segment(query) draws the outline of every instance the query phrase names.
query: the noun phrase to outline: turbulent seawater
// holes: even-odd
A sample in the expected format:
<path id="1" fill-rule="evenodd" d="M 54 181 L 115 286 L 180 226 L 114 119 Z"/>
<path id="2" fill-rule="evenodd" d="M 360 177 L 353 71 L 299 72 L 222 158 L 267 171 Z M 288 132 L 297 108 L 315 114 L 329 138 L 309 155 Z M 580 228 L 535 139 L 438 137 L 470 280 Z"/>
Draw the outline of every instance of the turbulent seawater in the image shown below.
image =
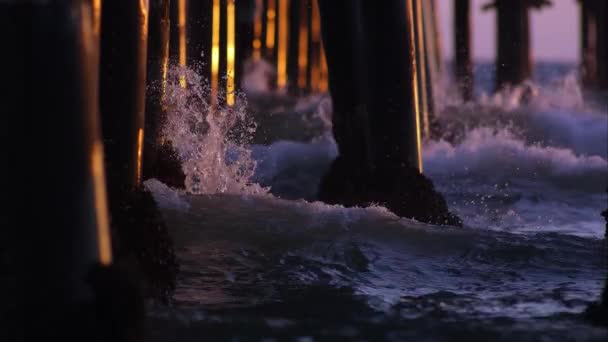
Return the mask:
<path id="1" fill-rule="evenodd" d="M 606 110 L 586 103 L 569 66 L 545 65 L 539 81 L 495 95 L 479 93 L 477 102 L 463 104 L 453 99 L 450 86 L 442 86 L 439 120 L 447 135 L 424 143 L 424 169 L 465 222 L 466 228 L 437 227 L 398 217 L 382 207 L 344 208 L 314 201 L 319 180 L 338 151 L 331 136 L 331 104 L 326 95 L 292 99 L 265 90 L 263 80 L 269 69 L 257 65 L 243 83 L 247 95 L 238 95 L 236 108 L 216 107 L 207 102 L 209 90 L 192 70 L 173 69 L 168 95 L 170 121 L 165 133 L 179 151 L 187 177 L 187 191 L 176 191 L 153 179 L 146 183 L 162 209 L 174 238 L 181 268 L 172 306 L 150 306 L 149 339 L 187 341 L 214 340 L 398 340 L 606 340 L 608 330 L 589 326 L 580 316 L 588 304 L 598 299 L 605 279 L 606 260 L 601 213 L 607 204 L 605 191 L 608 185 L 608 117 Z M 488 71 L 482 66 L 476 77 L 481 80 Z M 180 86 L 180 77 L 190 85 L 185 89 Z"/>

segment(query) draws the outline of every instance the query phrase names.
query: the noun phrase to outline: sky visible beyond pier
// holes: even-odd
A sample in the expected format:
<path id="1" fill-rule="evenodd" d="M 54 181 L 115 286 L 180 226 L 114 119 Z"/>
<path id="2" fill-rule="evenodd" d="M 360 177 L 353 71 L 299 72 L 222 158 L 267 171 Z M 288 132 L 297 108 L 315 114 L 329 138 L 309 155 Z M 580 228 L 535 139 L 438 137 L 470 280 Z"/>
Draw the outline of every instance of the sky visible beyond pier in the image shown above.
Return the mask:
<path id="1" fill-rule="evenodd" d="M 531 19 L 532 51 L 534 60 L 573 62 L 578 62 L 579 58 L 580 42 L 579 34 L 580 28 L 580 10 L 576 0 L 553 0 L 555 6 L 539 11 L 532 11 Z M 473 30 L 474 34 L 473 47 L 474 58 L 480 60 L 495 60 L 495 11 L 481 11 L 481 6 L 489 0 L 472 0 L 473 14 Z M 437 0 L 443 41 L 445 58 L 451 59 L 453 55 L 453 0 Z"/>

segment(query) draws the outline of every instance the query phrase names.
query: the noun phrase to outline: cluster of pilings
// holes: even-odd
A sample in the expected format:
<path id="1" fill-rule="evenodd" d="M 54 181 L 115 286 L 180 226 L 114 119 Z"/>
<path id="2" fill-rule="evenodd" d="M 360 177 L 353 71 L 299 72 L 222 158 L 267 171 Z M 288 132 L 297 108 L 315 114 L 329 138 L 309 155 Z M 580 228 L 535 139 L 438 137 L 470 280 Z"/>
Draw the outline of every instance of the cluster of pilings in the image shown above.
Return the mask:
<path id="1" fill-rule="evenodd" d="M 531 8 L 539 8 L 550 5 L 550 1 L 544 0 L 493 0 L 483 6 L 484 10 L 496 9 L 496 59 L 495 90 L 498 91 L 508 86 L 515 86 L 531 78 L 533 71 L 530 42 L 530 23 L 529 12 Z M 470 0 L 454 0 L 454 75 L 463 101 L 469 101 L 473 99 L 474 83 L 472 53 L 472 9 Z"/>
<path id="2" fill-rule="evenodd" d="M 117 341 L 138 339 L 143 313 L 142 296 L 165 299 L 174 286 L 176 262 L 166 228 L 150 193 L 143 188 L 142 180 L 154 177 L 178 188 L 185 180 L 174 150 L 160 134 L 167 117 L 162 103 L 170 60 L 195 69 L 210 81 L 214 97 L 224 89 L 223 101 L 230 107 L 247 59 L 267 59 L 277 68 L 272 87 L 295 94 L 330 90 L 334 106 L 333 131 L 340 153 L 322 183 L 319 196 L 327 202 L 349 205 L 383 204 L 399 215 L 433 223 L 459 225 L 461 220 L 449 212 L 446 202 L 422 173 L 421 141 L 433 121 L 433 76 L 442 68 L 434 2 L 423 0 L 318 0 L 263 0 L 252 1 L 218 0 L 51 0 L 47 1 L 0 2 L 0 32 L 9 52 L 3 55 L 10 81 L 4 119 L 3 144 L 13 155 L 6 187 L 19 206 L 3 222 L 16 222 L 26 236 L 27 246 L 6 246 L 2 258 L 18 266 L 6 268 L 15 275 L 6 282 L 20 305 L 8 306 L 25 326 L 14 327 L 23 335 L 42 332 L 51 340 L 75 337 Z M 500 27 L 517 34 L 515 38 L 499 37 L 499 81 L 516 84 L 530 75 L 527 11 L 531 2 L 496 0 Z M 598 75 L 597 86 L 606 86 L 604 34 L 606 4 L 602 1 L 584 1 L 594 8 L 586 13 L 586 51 L 597 60 L 585 64 Z M 470 50 L 459 53 L 459 75 L 471 75 Z M 470 30 L 459 31 L 461 41 L 470 43 Z M 28 149 L 21 142 L 32 139 L 38 144 Z M 462 86 L 463 95 L 471 92 L 472 82 Z M 30 40 L 19 39 L 18 33 L 26 33 Z M 461 0 L 461 13 L 469 13 Z"/>
<path id="3" fill-rule="evenodd" d="M 315 1 L 244 1 L 222 0 L 197 1 L 191 0 L 52 0 L 46 1 L 0 2 L 0 19 L 3 37 L 10 51 L 6 65 L 16 69 L 8 94 L 15 94 L 5 106 L 15 114 L 6 116 L 7 134 L 3 134 L 3 145 L 18 144 L 28 134 L 41 143 L 31 151 L 15 145 L 14 173 L 2 180 L 19 181 L 20 188 L 6 187 L 11 194 L 24 199 L 25 216 L 11 214 L 14 223 L 32 230 L 27 247 L 8 247 L 2 254 L 2 263 L 12 263 L 7 294 L 24 285 L 41 284 L 8 301 L 7 309 L 19 311 L 19 307 L 31 307 L 31 313 L 13 312 L 18 321 L 35 329 L 15 327 L 17 335 L 24 336 L 35 330 L 51 339 L 90 338 L 96 336 L 103 340 L 134 340 L 140 335 L 144 298 L 167 300 L 174 286 L 177 266 L 167 229 L 151 195 L 142 185 L 144 179 L 157 178 L 174 187 L 183 187 L 184 177 L 177 155 L 161 132 L 168 115 L 163 104 L 170 62 L 193 68 L 211 83 L 212 97 L 231 107 L 246 59 L 274 58 L 277 72 L 273 87 L 293 93 L 325 91 L 327 87 L 327 70 L 321 40 L 319 11 Z M 19 40 L 17 34 L 26 32 L 29 39 Z"/>
<path id="4" fill-rule="evenodd" d="M 496 60 L 495 91 L 501 90 L 505 87 L 518 85 L 532 77 L 533 69 L 530 33 L 530 10 L 543 8 L 552 4 L 551 0 L 493 0 L 484 5 L 484 10 L 496 10 Z M 580 6 L 581 20 L 580 32 L 581 36 L 581 82 L 586 89 L 604 91 L 608 89 L 608 68 L 604 63 L 608 58 L 607 38 L 608 32 L 607 28 L 608 2 L 601 0 L 578 0 Z M 472 15 L 471 0 L 454 0 L 454 77 L 457 83 L 460 95 L 464 101 L 472 101 L 474 87 L 472 51 Z"/>
<path id="5" fill-rule="evenodd" d="M 176 262 L 166 227 L 150 194 L 141 183 L 152 176 L 176 187 L 183 186 L 183 175 L 175 153 L 160 132 L 168 117 L 162 102 L 170 63 L 192 67 L 209 80 L 216 95 L 224 86 L 225 104 L 229 106 L 245 60 L 266 58 L 276 65 L 275 88 L 293 93 L 325 91 L 329 85 L 328 64 L 332 69 L 331 87 L 335 105 L 334 130 L 341 152 L 336 171 L 356 170 L 344 189 L 341 182 L 325 182 L 325 200 L 347 204 L 385 203 L 398 214 L 430 222 L 459 224 L 459 220 L 448 212 L 446 203 L 422 174 L 420 139 L 431 105 L 421 93 L 432 91 L 428 78 L 439 65 L 437 58 L 424 52 L 431 49 L 425 33 L 435 27 L 426 1 L 388 1 L 386 6 L 364 1 L 308 1 L 269 0 L 255 2 L 227 0 L 195 1 L 191 0 L 53 0 L 0 4 L 1 19 L 10 51 L 27 50 L 25 61 L 20 54 L 8 54 L 10 66 L 21 66 L 17 75 L 28 75 L 25 87 L 14 86 L 18 94 L 30 94 L 32 99 L 14 99 L 17 122 L 3 126 L 11 128 L 4 145 L 20 141 L 26 133 L 41 143 L 31 152 L 17 145 L 17 179 L 30 174 L 13 193 L 36 201 L 23 209 L 36 215 L 12 217 L 34 231 L 28 249 L 8 248 L 7 259 L 18 260 L 25 284 L 46 283 L 16 299 L 31 306 L 33 315 L 22 319 L 53 339 L 111 335 L 112 340 L 133 339 L 140 331 L 143 306 L 141 296 L 165 299 L 175 284 Z M 17 32 L 28 32 L 28 44 L 15 38 Z M 24 115 L 23 108 L 28 108 L 35 115 Z"/>
<path id="6" fill-rule="evenodd" d="M 19 280 L 15 284 L 24 290 L 10 300 L 20 304 L 14 317 L 20 325 L 12 327 L 18 340 L 30 340 L 34 331 L 52 340 L 134 340 L 140 338 L 144 298 L 166 300 L 174 287 L 177 265 L 166 227 L 151 195 L 142 185 L 142 179 L 158 175 L 156 170 L 164 168 L 179 184 L 180 164 L 169 157 L 158 158 L 171 149 L 161 149 L 160 127 L 166 118 L 160 100 L 163 89 L 146 94 L 147 82 L 162 80 L 168 75 L 169 0 L 134 1 L 112 0 L 58 0 L 53 1 L 0 2 L 0 16 L 3 38 L 11 52 L 5 65 L 18 70 L 15 90 L 26 97 L 10 98 L 9 109 L 14 103 L 16 122 L 4 123 L 3 146 L 34 139 L 37 145 L 30 150 L 19 143 L 10 147 L 19 156 L 12 163 L 16 170 L 10 182 L 22 180 L 10 193 L 20 199 L 21 213 L 10 213 L 8 220 L 27 232 L 26 245 L 8 249 L 5 257 L 15 263 Z M 18 38 L 20 33 L 27 33 L 25 41 Z M 168 167 L 159 165 L 169 161 Z"/>
<path id="7" fill-rule="evenodd" d="M 500 90 L 505 87 L 517 85 L 531 78 L 533 71 L 530 42 L 530 24 L 529 11 L 552 5 L 551 0 L 492 0 L 484 6 L 485 10 L 493 9 L 497 11 L 496 36 L 497 41 L 496 62 L 496 77 L 495 90 Z M 585 89 L 604 94 L 603 102 L 605 106 L 605 93 L 608 89 L 608 0 L 578 0 L 581 17 L 581 47 L 581 80 Z M 473 78 L 471 4 L 471 0 L 454 0 L 454 77 L 457 83 L 460 96 L 465 101 L 472 101 L 474 85 Z M 604 325 L 608 325 L 608 281 L 599 304 L 590 306 L 587 314 L 592 321 Z M 606 218 L 606 227 L 608 235 L 608 209 L 601 214 Z"/>
<path id="8" fill-rule="evenodd" d="M 327 90 L 327 69 L 321 40 L 319 10 L 316 1 L 310 0 L 241 0 L 237 2 L 233 0 L 172 0 L 171 5 L 171 55 L 177 65 L 186 66 L 196 70 L 210 83 L 213 100 L 219 92 L 226 94 L 226 101 L 229 106 L 233 103 L 233 95 L 242 79 L 245 64 L 247 60 L 255 61 L 264 60 L 273 65 L 274 75 L 269 81 L 269 88 L 296 95 L 314 92 L 323 92 Z"/>

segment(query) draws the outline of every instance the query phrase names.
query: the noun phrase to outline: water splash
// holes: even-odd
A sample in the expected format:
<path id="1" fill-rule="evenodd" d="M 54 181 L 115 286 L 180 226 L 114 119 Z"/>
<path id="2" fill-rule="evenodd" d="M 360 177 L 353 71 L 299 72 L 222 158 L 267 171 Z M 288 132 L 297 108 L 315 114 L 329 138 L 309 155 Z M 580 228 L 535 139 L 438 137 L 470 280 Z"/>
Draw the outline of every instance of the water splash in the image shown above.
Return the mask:
<path id="1" fill-rule="evenodd" d="M 265 194 L 268 190 L 250 181 L 256 169 L 256 162 L 250 157 L 251 153 L 247 146 L 257 127 L 247 111 L 247 102 L 243 94 L 237 93 L 234 107 L 225 105 L 225 91 L 219 91 L 216 99 L 211 98 L 212 91 L 210 85 L 195 70 L 183 67 L 172 67 L 169 71 L 165 100 L 168 116 L 167 124 L 164 128 L 164 135 L 175 147 L 182 162 L 182 167 L 186 175 L 186 191 L 195 194 L 211 194 L 220 193 L 243 194 Z"/>
<path id="2" fill-rule="evenodd" d="M 259 95 L 271 92 L 272 88 L 271 84 L 273 79 L 276 78 L 276 72 L 274 67 L 270 63 L 263 59 L 257 60 L 250 59 L 245 62 L 244 67 L 243 79 L 241 83 L 242 89 L 247 93 L 253 95 Z"/>

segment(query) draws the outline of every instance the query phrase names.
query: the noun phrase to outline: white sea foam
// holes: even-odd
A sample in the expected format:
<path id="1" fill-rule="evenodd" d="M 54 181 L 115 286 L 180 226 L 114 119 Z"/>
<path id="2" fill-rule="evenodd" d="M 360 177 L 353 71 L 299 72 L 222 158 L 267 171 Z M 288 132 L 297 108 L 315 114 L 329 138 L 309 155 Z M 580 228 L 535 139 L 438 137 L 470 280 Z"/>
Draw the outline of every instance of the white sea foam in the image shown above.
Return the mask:
<path id="1" fill-rule="evenodd" d="M 546 183 L 572 190 L 582 190 L 596 192 L 601 192 L 605 191 L 608 179 L 608 162 L 600 156 L 588 156 L 575 154 L 573 150 L 537 144 L 527 144 L 506 129 L 496 130 L 489 128 L 475 128 L 467 133 L 462 141 L 457 144 L 451 144 L 443 140 L 430 142 L 424 147 L 425 168 L 428 174 L 432 176 L 458 177 L 482 180 L 498 183 L 514 179 L 522 179 L 534 182 Z"/>

